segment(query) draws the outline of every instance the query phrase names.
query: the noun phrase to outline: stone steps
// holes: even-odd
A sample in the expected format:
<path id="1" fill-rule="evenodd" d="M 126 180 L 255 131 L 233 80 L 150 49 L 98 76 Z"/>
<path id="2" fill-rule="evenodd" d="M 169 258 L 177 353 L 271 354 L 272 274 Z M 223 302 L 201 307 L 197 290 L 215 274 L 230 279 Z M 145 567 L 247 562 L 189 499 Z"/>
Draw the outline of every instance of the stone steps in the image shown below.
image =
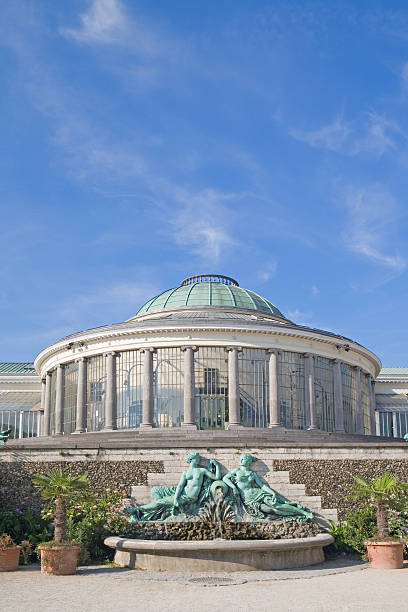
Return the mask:
<path id="1" fill-rule="evenodd" d="M 354 434 L 340 434 L 316 431 L 288 430 L 283 428 L 267 429 L 244 428 L 237 430 L 185 430 L 177 428 L 156 428 L 149 430 L 124 430 L 112 432 L 100 432 L 61 436 L 45 437 L 16 440 L 10 440 L 7 444 L 7 448 L 14 449 L 26 449 L 42 448 L 57 449 L 114 448 L 202 448 L 214 446 L 221 448 L 241 447 L 246 445 L 253 446 L 308 446 L 312 447 L 329 445 L 338 446 L 362 447 L 367 446 L 406 446 L 406 442 L 401 439 L 376 436 L 365 436 Z"/>

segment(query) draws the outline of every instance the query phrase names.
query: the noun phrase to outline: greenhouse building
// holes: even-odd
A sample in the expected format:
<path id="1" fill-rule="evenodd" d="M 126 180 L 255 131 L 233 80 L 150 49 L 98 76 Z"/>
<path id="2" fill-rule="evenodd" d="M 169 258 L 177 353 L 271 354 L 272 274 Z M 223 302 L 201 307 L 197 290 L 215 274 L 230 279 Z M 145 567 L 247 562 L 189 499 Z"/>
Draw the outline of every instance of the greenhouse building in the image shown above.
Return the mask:
<path id="1" fill-rule="evenodd" d="M 33 363 L 41 381 L 41 432 L 43 436 L 125 429 L 179 428 L 210 430 L 281 427 L 293 430 L 318 430 L 338 433 L 375 435 L 379 417 L 376 413 L 374 382 L 381 369 L 380 361 L 371 351 L 350 339 L 332 333 L 295 324 L 267 299 L 239 286 L 233 278 L 217 275 L 202 275 L 186 278 L 180 285 L 150 299 L 128 321 L 76 333 L 54 343 L 39 354 Z"/>

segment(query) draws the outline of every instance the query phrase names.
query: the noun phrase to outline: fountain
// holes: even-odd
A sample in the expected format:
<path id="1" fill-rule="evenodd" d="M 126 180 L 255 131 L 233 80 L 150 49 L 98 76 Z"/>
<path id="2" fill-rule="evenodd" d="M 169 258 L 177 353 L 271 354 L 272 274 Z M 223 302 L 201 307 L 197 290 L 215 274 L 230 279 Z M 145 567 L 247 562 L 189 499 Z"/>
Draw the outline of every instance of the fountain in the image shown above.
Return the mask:
<path id="1" fill-rule="evenodd" d="M 333 537 L 326 533 L 317 533 L 312 511 L 301 504 L 289 501 L 265 484 L 250 467 L 256 458 L 246 453 L 241 454 L 239 466 L 221 477 L 221 467 L 215 459 L 209 459 L 207 467 L 199 467 L 201 458 L 198 452 L 188 453 L 186 460 L 189 466 L 183 473 L 176 487 L 160 486 L 152 488 L 151 494 L 153 501 L 147 504 L 125 508 L 130 523 L 136 527 L 138 537 L 110 537 L 105 540 L 105 544 L 115 549 L 115 561 L 118 565 L 160 571 L 185 571 L 189 572 L 267 570 L 300 567 L 321 563 L 324 559 L 323 547 L 333 542 Z M 166 538 L 176 529 L 175 539 L 160 539 L 161 526 L 165 526 Z M 203 534 L 203 524 L 211 525 L 212 539 Z M 288 537 L 288 530 L 284 526 L 291 522 L 290 532 L 296 537 Z M 151 538 L 139 537 L 140 533 Z M 279 530 L 285 534 L 279 538 Z"/>

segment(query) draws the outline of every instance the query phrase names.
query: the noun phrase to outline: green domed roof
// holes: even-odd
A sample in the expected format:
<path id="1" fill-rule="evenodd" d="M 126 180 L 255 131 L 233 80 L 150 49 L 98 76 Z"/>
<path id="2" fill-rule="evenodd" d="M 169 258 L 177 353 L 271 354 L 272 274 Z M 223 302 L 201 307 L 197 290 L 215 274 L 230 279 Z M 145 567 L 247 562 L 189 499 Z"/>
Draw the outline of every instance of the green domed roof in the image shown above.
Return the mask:
<path id="1" fill-rule="evenodd" d="M 251 291 L 238 286 L 237 282 L 230 278 L 217 275 L 202 275 L 188 278 L 177 288 L 169 289 L 147 301 L 137 312 L 136 316 L 162 310 L 171 310 L 184 307 L 208 307 L 206 306 L 246 309 L 286 318 L 271 302 Z"/>

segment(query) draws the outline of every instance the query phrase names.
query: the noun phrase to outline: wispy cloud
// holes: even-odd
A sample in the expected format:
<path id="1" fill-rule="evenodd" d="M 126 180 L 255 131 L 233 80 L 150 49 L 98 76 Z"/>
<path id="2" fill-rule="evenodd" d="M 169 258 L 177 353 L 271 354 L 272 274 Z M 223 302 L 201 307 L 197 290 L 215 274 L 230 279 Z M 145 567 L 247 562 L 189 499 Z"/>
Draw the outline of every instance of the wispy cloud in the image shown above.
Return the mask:
<path id="1" fill-rule="evenodd" d="M 260 281 L 265 283 L 275 276 L 277 269 L 278 266 L 276 261 L 274 260 L 269 260 L 267 264 L 262 268 L 264 269 L 259 270 L 257 276 Z"/>
<path id="2" fill-rule="evenodd" d="M 174 190 L 173 197 L 178 206 L 174 213 L 170 213 L 169 220 L 172 238 L 176 244 L 188 249 L 193 255 L 210 262 L 217 263 L 225 252 L 230 248 L 238 245 L 229 228 L 231 221 L 231 210 L 224 204 L 240 198 L 240 194 L 234 194 L 222 193 L 213 189 L 207 189 L 194 193 L 179 188 Z"/>
<path id="3" fill-rule="evenodd" d="M 315 130 L 302 130 L 290 128 L 289 132 L 292 137 L 315 148 L 322 148 L 347 155 L 354 156 L 363 153 L 379 157 L 388 151 L 397 148 L 401 140 L 406 141 L 404 133 L 397 123 L 373 111 L 371 111 L 352 122 L 346 120 L 341 116 L 337 117 L 332 123 Z"/>
<path id="4" fill-rule="evenodd" d="M 400 254 L 388 252 L 388 245 L 395 229 L 395 221 L 398 207 L 395 198 L 380 185 L 374 185 L 368 188 L 353 190 L 346 195 L 345 202 L 349 220 L 348 228 L 343 232 L 343 240 L 349 250 L 366 258 L 373 263 L 383 266 L 391 271 L 393 277 L 402 273 L 406 267 L 406 261 Z"/>
<path id="5" fill-rule="evenodd" d="M 103 44 L 114 44 L 121 43 L 124 37 L 128 37 L 128 22 L 123 5 L 117 0 L 92 0 L 88 11 L 79 15 L 80 25 L 78 28 L 62 28 L 61 33 L 67 37 L 73 38 L 79 42 Z"/>
<path id="6" fill-rule="evenodd" d="M 309 130 L 289 129 L 289 134 L 295 139 L 306 143 L 312 147 L 319 148 L 325 148 L 337 152 L 341 151 L 352 131 L 350 124 L 340 117 L 335 119 L 333 123 L 316 130 Z"/>
<path id="7" fill-rule="evenodd" d="M 65 38 L 74 40 L 78 43 L 101 47 L 106 46 L 124 48 L 129 52 L 133 53 L 146 60 L 161 57 L 170 60 L 169 56 L 176 52 L 179 47 L 179 43 L 172 39 L 164 31 L 159 31 L 159 27 L 149 24 L 140 17 L 133 17 L 120 0 L 92 0 L 87 11 L 79 15 L 80 26 L 76 28 L 61 28 L 60 32 Z M 133 75 L 139 78 L 151 80 L 154 71 L 151 65 L 141 65 L 132 68 Z"/>
<path id="8" fill-rule="evenodd" d="M 313 296 L 317 296 L 320 292 L 319 288 L 315 285 L 312 285 L 311 290 L 311 292 Z"/>
<path id="9" fill-rule="evenodd" d="M 288 318 L 295 323 L 299 325 L 306 325 L 310 324 L 311 319 L 313 315 L 313 313 L 309 312 L 303 312 L 296 308 L 295 310 L 289 311 L 286 313 Z"/>
<path id="10" fill-rule="evenodd" d="M 142 281 L 140 282 L 122 282 L 110 285 L 105 288 L 98 290 L 93 289 L 88 292 L 76 295 L 70 300 L 64 300 L 64 303 L 56 307 L 56 312 L 60 319 L 72 325 L 72 329 L 76 329 L 76 325 L 81 323 L 81 321 L 87 321 L 91 317 L 95 318 L 95 312 L 99 313 L 97 320 L 102 321 L 107 317 L 116 317 L 116 320 L 110 322 L 118 322 L 135 314 L 138 309 L 146 300 L 159 293 L 159 286 L 149 282 Z"/>

